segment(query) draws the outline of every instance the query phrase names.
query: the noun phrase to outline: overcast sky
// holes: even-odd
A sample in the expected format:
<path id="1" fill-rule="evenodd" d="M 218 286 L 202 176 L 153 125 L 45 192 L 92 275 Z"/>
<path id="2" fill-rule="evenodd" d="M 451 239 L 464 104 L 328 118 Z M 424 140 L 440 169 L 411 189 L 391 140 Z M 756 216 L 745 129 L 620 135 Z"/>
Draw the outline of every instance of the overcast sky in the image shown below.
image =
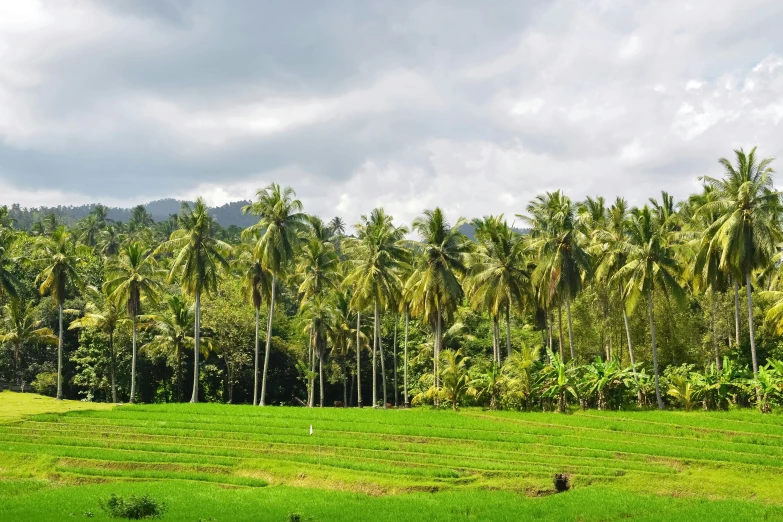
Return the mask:
<path id="1" fill-rule="evenodd" d="M 383 206 L 401 222 L 408 222 L 427 208 L 442 206 L 451 217 L 520 213 L 535 194 L 560 188 L 576 200 L 588 195 L 623 196 L 638 204 L 666 189 L 679 198 L 697 189 L 698 175 L 720 175 L 717 160 L 737 147 L 759 146 L 762 156 L 780 156 L 783 138 L 783 2 L 746 0 L 662 1 L 377 1 L 174 1 L 0 0 L 0 205 L 16 202 L 29 206 L 98 202 L 126 206 L 164 197 L 191 198 L 201 194 L 213 205 L 246 198 L 272 181 L 293 186 L 309 211 L 327 218 L 340 214 L 350 223 L 376 206 Z"/>

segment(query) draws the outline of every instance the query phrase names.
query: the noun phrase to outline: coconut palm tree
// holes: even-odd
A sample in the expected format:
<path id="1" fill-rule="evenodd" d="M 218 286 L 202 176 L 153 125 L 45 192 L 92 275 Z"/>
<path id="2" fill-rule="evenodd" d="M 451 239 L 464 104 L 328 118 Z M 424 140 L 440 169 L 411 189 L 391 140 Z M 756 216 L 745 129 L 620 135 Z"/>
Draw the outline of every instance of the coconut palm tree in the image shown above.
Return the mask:
<path id="1" fill-rule="evenodd" d="M 182 361 L 187 350 L 195 348 L 195 339 L 193 335 L 196 321 L 194 307 L 190 306 L 182 297 L 175 295 L 169 297 L 166 303 L 166 310 L 161 313 L 141 317 L 155 333 L 151 341 L 141 347 L 141 350 L 153 354 L 159 354 L 167 356 L 169 360 L 173 359 L 178 393 L 178 401 L 183 401 L 182 380 Z M 212 347 L 211 338 L 200 338 L 200 351 L 201 355 L 207 356 Z"/>
<path id="2" fill-rule="evenodd" d="M 715 214 L 719 216 L 704 232 L 709 244 L 707 248 L 708 252 L 720 252 L 719 268 L 745 281 L 748 306 L 750 347 L 754 376 L 758 374 L 753 317 L 752 284 L 752 274 L 754 270 L 769 265 L 783 234 L 780 227 L 781 205 L 781 194 L 773 186 L 772 157 L 757 161 L 755 146 L 747 155 L 743 149 L 735 150 L 735 164 L 725 158 L 718 160 L 724 169 L 724 179 L 718 179 L 704 176 L 702 180 L 717 193 L 715 199 L 702 206 L 702 212 Z"/>
<path id="3" fill-rule="evenodd" d="M 156 268 L 152 252 L 145 249 L 139 242 L 130 242 L 121 252 L 120 257 L 107 264 L 106 270 L 106 281 L 104 285 L 104 290 L 117 305 L 126 307 L 128 315 L 131 319 L 132 325 L 132 357 L 131 386 L 129 403 L 133 403 L 135 399 L 136 365 L 137 357 L 137 326 L 138 318 L 142 313 L 142 297 L 146 298 L 154 307 L 161 286 L 158 278 L 164 273 Z"/>
<path id="4" fill-rule="evenodd" d="M 451 318 L 464 293 L 459 277 L 468 271 L 467 257 L 472 247 L 459 229 L 466 221 L 462 218 L 458 219 L 453 228 L 450 226 L 441 209 L 428 210 L 413 222 L 413 229 L 420 235 L 421 241 L 418 254 L 413 271 L 407 283 L 415 312 L 430 322 L 434 332 L 433 363 L 434 387 L 439 388 L 439 372 L 438 368 L 443 334 L 443 321 Z"/>
<path id="5" fill-rule="evenodd" d="M 680 300 L 685 296 L 679 281 L 681 269 L 678 260 L 676 239 L 669 226 L 654 215 L 649 206 L 646 205 L 640 209 L 633 209 L 628 232 L 628 239 L 624 251 L 626 258 L 626 264 L 620 268 L 612 279 L 616 282 L 623 282 L 626 307 L 628 314 L 634 309 L 642 296 L 648 299 L 648 307 L 653 358 L 653 365 L 657 403 L 661 410 L 664 406 L 660 392 L 658 358 L 655 328 L 653 299 L 656 291 L 662 292 L 667 297 L 672 296 Z"/>
<path id="6" fill-rule="evenodd" d="M 506 321 L 506 358 L 511 357 L 510 326 L 510 311 L 512 306 L 522 309 L 526 302 L 532 299 L 533 292 L 530 277 L 529 264 L 526 255 L 526 247 L 521 235 L 515 233 L 502 216 L 474 220 L 475 235 L 478 245 L 477 251 L 468 258 L 470 268 L 466 282 L 466 289 L 471 303 L 476 310 L 488 310 L 493 320 L 494 357 L 497 364 L 501 363 L 498 321 L 500 314 L 505 313 Z"/>
<path id="7" fill-rule="evenodd" d="M 293 260 L 307 223 L 307 216 L 302 211 L 302 205 L 290 187 L 282 188 L 276 184 L 272 184 L 266 188 L 257 192 L 257 200 L 243 208 L 243 212 L 259 216 L 259 222 L 243 231 L 242 236 L 246 239 L 251 238 L 255 240 L 254 255 L 264 268 L 272 273 L 272 279 L 264 361 L 261 395 L 259 405 L 265 406 L 266 382 L 271 344 L 272 325 L 275 300 L 276 281 Z"/>
<path id="8" fill-rule="evenodd" d="M 12 243 L 14 239 L 14 235 L 12 231 L 7 229 L 0 229 L 0 298 L 6 297 L 17 298 L 18 294 L 17 289 L 20 284 L 12 270 L 15 260 L 11 258 L 10 251 Z"/>
<path id="9" fill-rule="evenodd" d="M 593 232 L 594 253 L 597 257 L 597 266 L 595 274 L 596 280 L 600 282 L 608 282 L 627 261 L 626 248 L 627 238 L 631 224 L 628 203 L 622 198 L 618 197 L 607 211 L 607 217 L 604 227 L 594 227 Z M 623 295 L 625 282 L 615 278 L 615 283 L 619 291 L 620 307 L 622 313 L 632 371 L 636 379 L 635 360 L 629 322 Z"/>
<path id="10" fill-rule="evenodd" d="M 302 281 L 298 289 L 300 300 L 300 310 L 307 306 L 313 320 L 323 323 L 319 327 L 314 323 L 310 325 L 309 330 L 312 338 L 310 357 L 311 368 L 310 375 L 315 375 L 314 367 L 317 355 L 319 363 L 319 375 L 321 391 L 321 406 L 323 406 L 323 351 L 328 325 L 327 309 L 329 304 L 325 298 L 326 292 L 336 287 L 338 272 L 339 260 L 332 244 L 319 235 L 317 226 L 308 240 L 304 241 L 296 273 L 301 277 Z M 311 376 L 309 405 L 313 407 L 314 397 L 314 383 Z"/>
<path id="11" fill-rule="evenodd" d="M 527 210 L 530 216 L 520 216 L 532 227 L 531 236 L 531 248 L 538 253 L 537 265 L 532 275 L 534 284 L 538 287 L 546 305 L 556 302 L 560 305 L 565 304 L 568 322 L 569 343 L 572 359 L 576 357 L 573 344 L 573 331 L 570 307 L 571 302 L 582 289 L 584 281 L 591 270 L 591 257 L 585 248 L 578 220 L 577 206 L 559 190 L 541 195 L 528 205 Z"/>
<path id="12" fill-rule="evenodd" d="M 91 289 L 90 301 L 86 306 L 83 316 L 71 322 L 69 330 L 89 327 L 101 330 L 107 334 L 109 338 L 110 373 L 112 396 L 112 402 L 117 404 L 116 369 L 116 355 L 114 347 L 114 339 L 117 328 L 129 321 L 122 310 L 122 305 L 118 305 L 115 299 L 107 293 Z"/>
<path id="13" fill-rule="evenodd" d="M 168 276 L 169 283 L 177 278 L 185 293 L 193 297 L 195 302 L 194 347 L 194 381 L 191 403 L 198 402 L 200 339 L 200 328 L 201 295 L 216 292 L 221 271 L 228 268 L 228 257 L 233 250 L 230 245 L 217 239 L 214 234 L 214 223 L 202 198 L 198 198 L 192 208 L 188 203 L 183 203 L 179 218 L 181 227 L 172 233 L 170 239 L 159 246 L 156 252 L 176 252 Z"/>
<path id="14" fill-rule="evenodd" d="M 236 265 L 241 275 L 242 281 L 242 289 L 250 301 L 255 311 L 255 343 L 254 366 L 254 387 L 253 404 L 258 404 L 259 341 L 260 309 L 263 298 L 269 299 L 271 292 L 271 287 L 272 275 L 252 254 L 251 250 L 244 250 L 237 259 Z"/>
<path id="15" fill-rule="evenodd" d="M 62 401 L 62 360 L 63 338 L 63 305 L 68 291 L 71 286 L 81 291 L 85 286 L 83 279 L 79 271 L 79 265 L 84 261 L 79 251 L 65 227 L 59 227 L 53 231 L 52 238 L 44 238 L 39 245 L 37 261 L 43 264 L 44 268 L 36 278 L 36 284 L 39 284 L 39 290 L 42 295 L 47 294 L 51 295 L 58 308 L 58 360 L 57 399 Z"/>
<path id="16" fill-rule="evenodd" d="M 43 344 L 54 345 L 58 344 L 58 339 L 50 328 L 41 326 L 41 322 L 32 303 L 25 303 L 19 299 L 11 299 L 3 308 L 3 319 L 0 328 L 0 342 L 7 342 L 13 347 L 14 363 L 14 378 L 19 385 L 19 373 L 21 354 L 24 347 L 30 344 Z"/>
<path id="17" fill-rule="evenodd" d="M 367 216 L 362 216 L 359 224 L 355 225 L 358 237 L 347 239 L 343 248 L 351 261 L 351 269 L 343 283 L 352 290 L 352 307 L 357 311 L 372 306 L 374 323 L 373 344 L 373 406 L 377 407 L 377 354 L 380 354 L 383 392 L 383 408 L 387 403 L 387 394 L 385 365 L 382 345 L 380 341 L 380 312 L 394 302 L 394 297 L 402 285 L 398 273 L 405 265 L 408 253 L 403 244 L 407 228 L 394 226 L 392 217 L 384 212 L 383 208 L 376 208 Z"/>
<path id="18" fill-rule="evenodd" d="M 348 402 L 347 376 L 348 372 L 348 359 L 352 349 L 357 348 L 355 341 L 358 333 L 361 337 L 361 332 L 356 330 L 354 317 L 356 313 L 352 310 L 350 302 L 350 295 L 345 291 L 338 289 L 331 293 L 330 297 L 332 308 L 331 318 L 332 322 L 327 332 L 332 345 L 332 352 L 340 357 L 342 369 L 343 383 L 343 405 L 347 408 Z"/>

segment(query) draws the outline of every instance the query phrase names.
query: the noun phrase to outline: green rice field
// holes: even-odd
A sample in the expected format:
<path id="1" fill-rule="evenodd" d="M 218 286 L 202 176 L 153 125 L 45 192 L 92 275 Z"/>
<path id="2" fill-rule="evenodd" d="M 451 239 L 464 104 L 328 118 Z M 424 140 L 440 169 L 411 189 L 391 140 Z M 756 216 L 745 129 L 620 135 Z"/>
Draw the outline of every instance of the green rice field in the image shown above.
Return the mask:
<path id="1" fill-rule="evenodd" d="M 544 413 L 493 412 L 473 409 L 456 412 L 427 409 L 397 410 L 319 409 L 192 404 L 104 406 L 0 392 L 0 520 L 72 520 L 76 518 L 106 519 L 98 503 L 111 494 L 149 494 L 169 504 L 164 520 L 254 520 L 287 521 L 294 512 L 311 521 L 474 520 L 783 520 L 783 415 L 738 410 L 718 413 L 665 411 Z M 572 490 L 555 494 L 552 477 L 556 472 L 570 475 Z"/>

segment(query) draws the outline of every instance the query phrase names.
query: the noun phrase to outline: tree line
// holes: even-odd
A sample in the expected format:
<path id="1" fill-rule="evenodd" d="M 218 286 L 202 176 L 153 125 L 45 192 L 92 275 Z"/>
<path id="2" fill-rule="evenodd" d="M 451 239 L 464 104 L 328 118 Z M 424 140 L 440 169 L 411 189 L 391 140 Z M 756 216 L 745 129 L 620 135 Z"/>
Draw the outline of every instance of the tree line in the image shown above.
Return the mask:
<path id="1" fill-rule="evenodd" d="M 454 407 L 467 403 L 499 408 L 566 410 L 570 401 L 583 407 L 620 408 L 632 405 L 724 408 L 733 403 L 768 411 L 783 398 L 783 294 L 779 279 L 783 243 L 783 199 L 773 184 L 772 158 L 758 159 L 755 148 L 721 160 L 722 177 L 701 177 L 702 191 L 678 202 L 665 192 L 636 208 L 620 197 L 609 203 L 602 196 L 574 202 L 560 190 L 539 195 L 516 218 L 528 228 L 520 234 L 504 215 L 449 222 L 440 208 L 427 210 L 408 227 L 396 224 L 382 208 L 374 209 L 349 230 L 339 216 L 327 222 L 305 213 L 292 188 L 271 184 L 242 210 L 258 221 L 246 229 L 219 226 L 201 198 L 157 224 L 140 205 L 125 223 L 110 221 L 106 207 L 97 204 L 88 216 L 65 227 L 53 213 L 20 230 L 6 207 L 0 207 L 0 344 L 0 372 L 7 380 L 60 398 L 137 402 L 200 400 L 285 404 L 364 406 L 426 404 Z M 471 239 L 460 231 L 468 223 L 475 229 Z"/>

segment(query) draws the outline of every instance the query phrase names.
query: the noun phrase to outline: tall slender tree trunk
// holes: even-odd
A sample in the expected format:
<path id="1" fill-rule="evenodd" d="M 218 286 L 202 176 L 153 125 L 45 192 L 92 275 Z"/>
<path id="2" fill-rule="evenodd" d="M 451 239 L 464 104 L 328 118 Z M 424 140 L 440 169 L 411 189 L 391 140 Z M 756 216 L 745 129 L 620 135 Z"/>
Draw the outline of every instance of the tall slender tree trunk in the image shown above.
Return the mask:
<path id="1" fill-rule="evenodd" d="M 373 333 L 372 356 L 372 394 L 373 408 L 377 408 L 377 352 L 378 328 L 377 297 L 374 302 L 374 318 Z"/>
<path id="2" fill-rule="evenodd" d="M 183 402 L 183 391 L 182 366 L 183 352 L 178 345 L 176 354 L 177 360 L 177 366 L 176 370 L 177 374 L 178 402 Z"/>
<path id="3" fill-rule="evenodd" d="M 319 372 L 319 390 L 320 394 L 319 398 L 320 402 L 319 401 L 320 408 L 324 408 L 324 383 L 323 362 L 323 358 L 325 354 L 325 347 L 319 343 L 317 343 L 318 356 Z"/>
<path id="4" fill-rule="evenodd" d="M 259 334 L 260 312 L 260 307 L 255 307 L 255 343 L 254 366 L 254 386 L 253 405 L 258 403 L 258 391 L 259 353 Z"/>
<path id="5" fill-rule="evenodd" d="M 436 388 L 439 388 L 439 358 L 440 352 L 441 330 L 441 315 L 439 307 L 437 310 L 436 327 L 436 336 L 434 346 L 434 384 Z"/>
<path id="6" fill-rule="evenodd" d="M 510 305 L 508 305 L 506 311 L 506 338 L 507 358 L 511 358 L 511 343 L 510 320 Z"/>
<path id="7" fill-rule="evenodd" d="M 660 392 L 659 379 L 658 359 L 654 318 L 653 295 L 652 289 L 648 294 L 649 315 L 651 334 L 652 351 L 653 355 L 654 376 L 656 396 L 657 403 L 659 409 L 663 410 L 664 406 Z"/>
<path id="8" fill-rule="evenodd" d="M 113 341 L 114 335 L 113 330 L 109 335 L 110 359 L 110 372 L 111 382 L 112 398 L 112 402 L 116 404 L 117 402 L 116 379 L 116 358 Z"/>
<path id="9" fill-rule="evenodd" d="M 564 362 L 564 346 L 563 348 L 564 343 L 562 321 L 562 306 L 558 306 L 558 317 L 559 339 L 559 353 L 561 362 Z"/>
<path id="10" fill-rule="evenodd" d="M 62 400 L 63 396 L 62 387 L 62 362 L 63 340 L 63 304 L 58 302 L 59 321 L 58 344 L 58 367 L 57 390 L 56 400 Z"/>
<path id="11" fill-rule="evenodd" d="M 132 404 L 135 402 L 135 394 L 136 372 L 137 350 L 137 317 L 135 314 L 132 319 L 132 357 L 131 380 L 131 386 L 129 403 Z"/>
<path id="12" fill-rule="evenodd" d="M 758 367 L 755 342 L 755 331 L 754 324 L 752 294 L 751 274 L 749 270 L 746 274 L 746 289 L 748 305 L 749 327 L 749 333 L 754 377 L 757 377 L 758 373 Z"/>
<path id="13" fill-rule="evenodd" d="M 265 400 L 268 369 L 271 345 L 272 326 L 275 301 L 276 279 L 276 273 L 273 273 L 270 304 L 268 321 L 267 321 L 266 344 L 264 358 L 264 363 L 262 377 L 262 386 L 259 406 L 265 406 Z"/>
<path id="14" fill-rule="evenodd" d="M 19 342 L 15 342 L 14 345 L 14 379 L 17 385 L 21 384 L 19 373 L 19 368 L 20 362 L 19 360 L 21 347 Z"/>
<path id="15" fill-rule="evenodd" d="M 347 347 L 343 346 L 344 350 L 343 351 L 342 363 L 343 383 L 343 406 L 344 408 L 348 407 L 348 401 L 347 378 Z"/>
<path id="16" fill-rule="evenodd" d="M 719 372 L 721 369 L 721 363 L 719 351 L 718 342 L 717 336 L 715 328 L 715 292 L 714 288 L 710 288 L 710 328 L 712 340 L 714 354 L 715 358 L 716 368 Z"/>
<path id="17" fill-rule="evenodd" d="M 397 337 L 398 317 L 395 312 L 394 318 L 395 320 L 394 326 L 393 341 L 393 380 L 394 402 L 394 406 L 397 407 L 399 406 L 398 396 L 399 398 L 398 387 L 398 375 L 397 352 Z"/>
<path id="18" fill-rule="evenodd" d="M 405 317 L 404 349 L 404 364 L 403 399 L 404 407 L 409 407 L 408 390 L 408 339 L 409 311 L 406 304 Z"/>
<path id="19" fill-rule="evenodd" d="M 621 300 L 621 307 L 624 323 L 629 353 L 630 360 L 632 368 L 633 377 L 638 383 L 638 378 L 635 366 L 635 361 L 632 343 L 631 339 L 631 335 L 628 317 L 625 307 L 624 301 Z"/>
<path id="20" fill-rule="evenodd" d="M 493 314 L 493 361 L 499 365 L 500 354 L 499 335 L 499 320 L 496 314 Z"/>
<path id="21" fill-rule="evenodd" d="M 313 330 L 311 330 L 310 335 L 309 358 L 308 394 L 308 407 L 314 407 L 315 389 L 315 352 L 316 336 Z"/>
<path id="22" fill-rule="evenodd" d="M 194 378 L 192 396 L 190 402 L 193 403 L 198 403 L 199 373 L 200 340 L 200 292 L 196 292 L 195 312 L 194 343 Z"/>
<path id="23" fill-rule="evenodd" d="M 375 309 L 377 329 L 378 343 L 378 349 L 380 361 L 382 379 L 381 379 L 383 391 L 382 395 L 383 397 L 383 408 L 386 409 L 388 404 L 387 395 L 387 386 L 385 368 L 385 359 L 382 346 L 380 318 L 376 300 L 376 305 Z"/>
<path id="24" fill-rule="evenodd" d="M 739 297 L 739 288 L 738 281 L 734 277 L 734 290 L 735 312 L 735 345 L 739 347 L 740 341 L 740 320 Z"/>
<path id="25" fill-rule="evenodd" d="M 361 312 L 357 310 L 356 341 L 356 374 L 357 404 L 358 408 L 363 408 L 361 384 L 361 359 L 360 355 L 361 351 L 360 336 L 360 330 Z"/>
<path id="26" fill-rule="evenodd" d="M 575 359 L 575 354 L 573 342 L 573 335 L 572 320 L 570 306 L 570 298 L 566 300 L 566 306 L 568 327 L 569 343 L 570 351 L 572 360 Z"/>

